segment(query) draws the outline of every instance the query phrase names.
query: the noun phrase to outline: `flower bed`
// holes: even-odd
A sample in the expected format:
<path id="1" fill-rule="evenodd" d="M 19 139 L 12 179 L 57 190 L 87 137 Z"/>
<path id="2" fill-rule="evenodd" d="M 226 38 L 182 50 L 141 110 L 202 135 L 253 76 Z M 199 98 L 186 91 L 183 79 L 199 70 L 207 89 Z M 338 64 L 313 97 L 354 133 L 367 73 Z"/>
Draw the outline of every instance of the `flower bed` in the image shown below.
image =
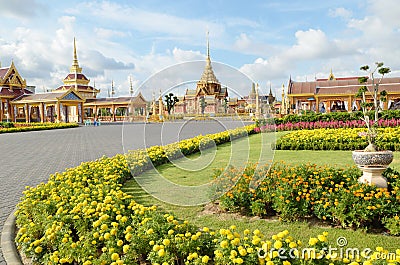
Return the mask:
<path id="1" fill-rule="evenodd" d="M 332 256 L 320 251 L 328 246 L 327 233 L 321 234 L 310 238 L 309 242 L 302 243 L 290 236 L 287 230 L 268 238 L 258 230 L 251 231 L 245 230 L 242 235 L 235 231 L 235 227 L 213 231 L 206 227 L 198 228 L 167 213 L 162 213 L 154 206 L 146 207 L 135 202 L 133 197 L 121 191 L 122 183 L 133 174 L 138 174 L 151 164 L 162 164 L 168 156 L 179 156 L 176 151 L 178 146 L 188 153 L 197 151 L 200 145 L 207 145 L 210 138 L 219 143 L 253 132 L 253 126 L 247 126 L 244 131 L 239 129 L 184 141 L 166 146 L 131 152 L 128 156 L 118 155 L 111 158 L 102 158 L 92 162 L 83 163 L 79 166 L 51 176 L 48 182 L 26 190 L 16 212 L 18 232 L 16 238 L 17 247 L 39 264 L 164 264 L 301 264 L 318 262 L 318 264 L 345 264 L 351 262 L 347 259 Z M 360 257 L 359 262 L 371 262 L 386 251 L 379 247 L 371 257 Z M 302 248 L 315 248 L 314 255 L 302 256 Z M 278 255 L 277 249 L 283 250 L 288 254 L 290 250 L 293 255 L 285 258 Z"/>
<path id="2" fill-rule="evenodd" d="M 27 131 L 33 131 L 44 130 L 54 129 L 71 128 L 80 126 L 76 123 L 8 123 L 8 125 L 0 128 L 0 133 L 22 132 Z"/>
<path id="3" fill-rule="evenodd" d="M 297 114 L 292 114 L 286 115 L 281 118 L 274 118 L 274 124 L 278 124 L 276 125 L 287 123 L 307 122 L 326 121 L 341 121 L 345 122 L 346 121 L 359 120 L 363 115 L 362 111 L 358 111 L 354 112 L 342 112 L 320 113 L 311 113 L 299 115 Z M 379 113 L 379 118 L 388 120 L 395 119 L 400 119 L 400 110 L 384 110 Z M 374 113 L 375 112 L 371 111 L 367 113 L 372 120 L 374 116 Z"/>
<path id="4" fill-rule="evenodd" d="M 352 129 L 350 128 L 342 128 L 340 129 L 326 129 L 302 130 L 291 132 L 279 138 L 276 142 L 275 148 L 279 150 L 360 150 L 365 148 L 368 144 L 364 137 L 360 137 L 367 129 L 357 128 Z M 376 144 L 380 149 L 385 150 L 400 151 L 400 127 L 391 128 L 387 127 L 388 128 L 378 128 L 378 135 Z"/>
<path id="5" fill-rule="evenodd" d="M 361 174 L 356 167 L 344 169 L 328 167 L 322 167 L 310 164 L 306 164 L 294 166 L 283 163 L 275 163 L 270 169 L 267 165 L 256 170 L 256 165 L 250 165 L 244 169 L 236 168 L 224 173 L 222 178 L 216 183 L 216 189 L 226 181 L 233 179 L 237 180 L 236 186 L 230 191 L 221 197 L 221 205 L 231 211 L 247 211 L 248 214 L 261 216 L 276 215 L 281 219 L 290 221 L 302 218 L 316 218 L 333 225 L 339 225 L 343 227 L 352 227 L 381 228 L 385 227 L 394 235 L 400 235 L 400 222 L 398 214 L 400 210 L 400 180 L 399 173 L 390 169 L 385 172 L 389 185 L 388 189 L 379 188 L 357 182 Z M 250 181 L 257 178 L 257 187 L 253 189 L 249 187 Z"/>
<path id="6" fill-rule="evenodd" d="M 261 126 L 256 129 L 258 131 L 285 131 L 302 130 L 306 129 L 308 130 L 324 128 L 336 129 L 337 128 L 365 128 L 365 123 L 360 120 L 351 120 L 347 121 L 323 121 L 307 122 L 305 121 L 292 123 L 292 122 L 283 123 L 276 125 L 269 124 Z M 380 119 L 377 124 L 378 127 L 398 127 L 400 124 L 400 119 L 390 119 L 388 120 Z"/>

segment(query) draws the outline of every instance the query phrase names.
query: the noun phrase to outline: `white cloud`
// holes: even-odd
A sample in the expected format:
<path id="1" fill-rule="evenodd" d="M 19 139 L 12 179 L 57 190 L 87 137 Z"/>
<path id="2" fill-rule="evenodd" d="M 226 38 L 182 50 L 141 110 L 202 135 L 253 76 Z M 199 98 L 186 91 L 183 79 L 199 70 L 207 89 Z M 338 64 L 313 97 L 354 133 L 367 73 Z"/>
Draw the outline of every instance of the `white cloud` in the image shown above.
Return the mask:
<path id="1" fill-rule="evenodd" d="M 249 35 L 245 33 L 241 33 L 236 39 L 232 47 L 233 50 L 245 54 L 249 54 L 259 56 L 270 56 L 275 53 L 280 49 L 274 46 L 270 45 L 269 44 L 260 42 L 257 38 L 250 36 Z"/>
<path id="2" fill-rule="evenodd" d="M 182 62 L 200 60 L 204 60 L 204 55 L 201 54 L 200 51 L 184 50 L 175 47 L 172 52 L 173 58 L 174 58 L 176 62 Z"/>
<path id="3" fill-rule="evenodd" d="M 146 33 L 153 32 L 169 34 L 173 36 L 182 36 L 189 38 L 198 37 L 199 32 L 204 32 L 208 28 L 212 34 L 221 35 L 224 33 L 224 27 L 220 24 L 210 21 L 198 19 L 189 19 L 158 12 L 151 12 L 131 6 L 122 5 L 114 2 L 103 1 L 99 2 L 85 2 L 80 4 L 74 9 L 70 9 L 69 12 L 76 15 L 83 15 L 82 11 L 87 15 L 100 21 L 106 21 L 109 23 L 117 24 L 121 27 L 124 28 L 128 27 L 137 31 Z"/>
<path id="4" fill-rule="evenodd" d="M 42 11 L 46 10 L 46 7 L 35 0 L 0 0 L 0 15 L 2 16 L 15 18 L 22 19 L 28 19 L 33 16 L 35 16 L 42 12 Z"/>
<path id="5" fill-rule="evenodd" d="M 294 34 L 298 42 L 294 45 L 283 54 L 291 60 L 313 59 L 330 56 L 332 52 L 336 52 L 336 48 L 334 43 L 328 39 L 324 32 L 320 30 L 310 29 L 306 31 L 299 30 Z"/>
<path id="6" fill-rule="evenodd" d="M 342 7 L 338 7 L 340 8 L 330 9 L 329 12 L 329 16 L 334 17 L 340 17 L 345 19 L 349 19 L 352 15 L 352 14 L 351 10 L 346 9 Z"/>
<path id="7" fill-rule="evenodd" d="M 112 30 L 113 29 L 97 28 L 97 26 L 94 30 L 95 33 L 98 38 L 103 39 L 108 39 L 114 37 L 125 37 L 129 35 L 128 33 L 122 31 Z"/>

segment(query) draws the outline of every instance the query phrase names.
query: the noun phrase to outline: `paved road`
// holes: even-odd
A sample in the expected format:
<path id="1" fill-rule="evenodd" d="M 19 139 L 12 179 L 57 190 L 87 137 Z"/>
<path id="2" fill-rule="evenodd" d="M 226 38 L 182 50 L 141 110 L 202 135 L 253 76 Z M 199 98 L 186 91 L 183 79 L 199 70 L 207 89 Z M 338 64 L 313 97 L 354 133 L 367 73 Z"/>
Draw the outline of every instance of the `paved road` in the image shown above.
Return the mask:
<path id="1" fill-rule="evenodd" d="M 237 127 L 243 126 L 243 122 L 223 121 L 207 121 L 201 122 L 192 121 L 183 123 L 143 124 L 108 125 L 84 127 L 46 131 L 5 134 L 0 134 L 0 232 L 3 228 L 3 224 L 18 202 L 26 186 L 35 186 L 42 182 L 46 182 L 49 175 L 55 172 L 63 171 L 67 168 L 76 166 L 85 161 L 91 161 L 103 156 L 111 156 L 129 150 L 146 147 L 153 145 L 165 144 L 202 134 L 213 133 Z M 6 264 L 0 248 L 0 265 Z"/>

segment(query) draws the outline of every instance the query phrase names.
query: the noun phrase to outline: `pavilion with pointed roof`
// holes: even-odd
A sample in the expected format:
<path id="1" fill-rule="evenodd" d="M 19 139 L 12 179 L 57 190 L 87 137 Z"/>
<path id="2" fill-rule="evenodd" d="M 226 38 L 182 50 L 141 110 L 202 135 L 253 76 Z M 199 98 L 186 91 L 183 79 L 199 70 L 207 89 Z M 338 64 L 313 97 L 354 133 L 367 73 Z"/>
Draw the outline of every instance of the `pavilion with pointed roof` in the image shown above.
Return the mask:
<path id="1" fill-rule="evenodd" d="M 74 45 L 73 52 L 73 62 L 71 67 L 70 72 L 63 80 L 64 85 L 61 86 L 56 89 L 58 91 L 63 91 L 67 90 L 72 89 L 78 92 L 84 98 L 95 98 L 100 91 L 97 89 L 89 85 L 90 80 L 82 73 L 82 69 L 79 65 L 77 54 L 76 43 L 75 37 L 73 44 Z"/>
<path id="2" fill-rule="evenodd" d="M 98 120 L 108 121 L 145 119 L 147 102 L 140 92 L 137 96 L 133 96 L 133 89 L 131 80 L 130 97 L 114 97 L 115 92 L 112 84 L 112 92 L 111 97 L 105 98 L 97 98 L 97 94 L 101 91 L 89 85 L 90 81 L 82 72 L 82 68 L 79 65 L 76 46 L 76 41 L 74 37 L 73 46 L 73 60 L 70 72 L 63 80 L 63 85 L 47 93 L 35 93 L 27 89 L 26 82 L 19 74 L 13 63 L 8 68 L 0 68 L 0 115 L 3 120 L 27 122 L 78 122 Z"/>
<path id="3" fill-rule="evenodd" d="M 0 67 L 0 121 L 12 121 L 14 117 L 15 112 L 12 108 L 11 103 L 14 99 L 17 99 L 25 95 L 30 95 L 35 92 L 28 88 L 26 84 L 26 80 L 22 78 L 15 66 L 13 60 L 10 66 L 6 67 Z"/>
<path id="4" fill-rule="evenodd" d="M 224 113 L 226 108 L 224 108 L 225 101 L 228 96 L 228 91 L 226 87 L 222 87 L 213 70 L 210 55 L 210 51 L 208 33 L 207 34 L 207 47 L 206 64 L 201 77 L 196 86 L 195 90 L 191 89 L 187 89 L 182 101 L 181 100 L 177 103 L 174 108 L 175 113 L 180 114 L 211 114 Z"/>

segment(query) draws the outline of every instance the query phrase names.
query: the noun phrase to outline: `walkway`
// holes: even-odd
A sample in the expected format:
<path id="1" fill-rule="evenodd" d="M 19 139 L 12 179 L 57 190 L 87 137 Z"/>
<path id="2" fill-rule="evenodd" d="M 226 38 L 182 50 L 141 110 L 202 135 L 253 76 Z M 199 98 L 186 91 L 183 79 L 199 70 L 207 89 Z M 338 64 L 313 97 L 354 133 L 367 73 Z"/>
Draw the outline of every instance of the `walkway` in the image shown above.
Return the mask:
<path id="1" fill-rule="evenodd" d="M 111 156 L 128 150 L 169 143 L 201 134 L 215 133 L 224 130 L 243 126 L 242 122 L 224 121 L 220 122 L 214 121 L 208 121 L 200 122 L 193 121 L 184 123 L 144 124 L 106 125 L 97 127 L 84 127 L 34 132 L 30 132 L 6 134 L 0 134 L 0 233 L 3 228 L 3 224 L 18 202 L 26 186 L 35 186 L 41 182 L 47 181 L 49 175 L 53 173 L 63 171 L 67 168 L 76 166 L 85 161 L 91 161 L 103 156 Z M 6 265 L 0 248 L 0 265 Z"/>

